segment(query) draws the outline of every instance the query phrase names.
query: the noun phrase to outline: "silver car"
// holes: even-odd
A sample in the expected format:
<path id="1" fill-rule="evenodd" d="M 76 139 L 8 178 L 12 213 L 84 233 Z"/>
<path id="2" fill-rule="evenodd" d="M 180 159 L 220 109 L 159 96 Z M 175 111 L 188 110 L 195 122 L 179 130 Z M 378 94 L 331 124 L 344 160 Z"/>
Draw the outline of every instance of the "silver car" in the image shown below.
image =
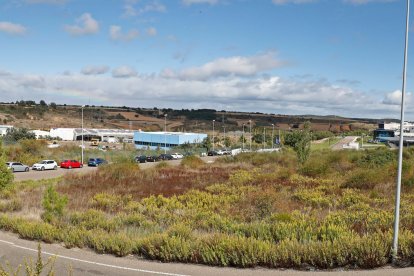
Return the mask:
<path id="1" fill-rule="evenodd" d="M 23 164 L 18 162 L 6 162 L 6 166 L 13 172 L 28 172 L 29 170 L 29 166 Z"/>

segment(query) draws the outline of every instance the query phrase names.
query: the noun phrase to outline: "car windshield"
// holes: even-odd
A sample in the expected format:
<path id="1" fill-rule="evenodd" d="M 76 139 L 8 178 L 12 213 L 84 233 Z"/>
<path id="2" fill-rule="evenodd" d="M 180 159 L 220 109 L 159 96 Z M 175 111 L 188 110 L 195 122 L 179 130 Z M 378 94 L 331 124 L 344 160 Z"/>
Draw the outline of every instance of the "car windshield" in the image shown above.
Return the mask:
<path id="1" fill-rule="evenodd" d="M 94 162 L 95 160 L 96 159 L 91 159 L 93 158 L 89 159 L 90 162 Z"/>
<path id="2" fill-rule="evenodd" d="M 41 161 L 40 160 L 39 164 L 47 164 L 47 161 L 45 160 Z"/>

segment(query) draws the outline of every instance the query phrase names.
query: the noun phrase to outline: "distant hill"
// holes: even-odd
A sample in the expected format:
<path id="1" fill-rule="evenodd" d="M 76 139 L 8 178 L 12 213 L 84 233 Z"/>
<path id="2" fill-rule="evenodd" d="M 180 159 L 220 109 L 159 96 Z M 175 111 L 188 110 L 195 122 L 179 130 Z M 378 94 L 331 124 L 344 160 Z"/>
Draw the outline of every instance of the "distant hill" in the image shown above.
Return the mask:
<path id="1" fill-rule="evenodd" d="M 293 115 L 271 114 L 256 112 L 252 113 L 209 109 L 183 109 L 179 110 L 171 109 L 118 107 L 100 106 L 84 106 L 84 127 L 91 128 L 110 128 L 139 129 L 151 131 L 163 130 L 165 121 L 167 122 L 167 129 L 174 131 L 199 131 L 208 132 L 212 130 L 212 121 L 215 120 L 216 131 L 222 131 L 224 125 L 227 131 L 241 130 L 243 123 L 248 128 L 250 120 L 253 127 L 263 127 L 272 128 L 272 124 L 278 129 L 286 130 L 293 129 L 299 129 L 303 127 L 304 122 L 309 121 L 314 130 L 328 130 L 334 132 L 340 132 L 364 129 L 373 129 L 380 120 L 365 118 L 348 118 L 332 115 L 325 116 L 315 115 Z M 32 101 L 22 101 L 18 103 L 0 103 L 0 120 L 2 124 L 6 124 L 33 129 L 47 129 L 59 127 L 81 127 L 81 106 L 48 104 L 44 103 L 38 104 Z M 167 114 L 166 121 L 163 114 Z"/>

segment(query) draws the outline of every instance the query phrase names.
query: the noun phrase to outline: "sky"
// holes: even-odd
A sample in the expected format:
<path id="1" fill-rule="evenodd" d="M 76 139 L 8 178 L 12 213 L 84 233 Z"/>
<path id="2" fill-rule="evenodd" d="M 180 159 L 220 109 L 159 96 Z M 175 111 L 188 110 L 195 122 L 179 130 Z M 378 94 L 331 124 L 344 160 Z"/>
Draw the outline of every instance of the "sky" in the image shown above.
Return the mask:
<path id="1" fill-rule="evenodd" d="M 402 80 L 406 0 L 0 0 L 0 101 L 34 100 L 66 104 L 171 108 L 211 108 L 219 110 L 298 115 L 305 114 L 379 118 L 399 118 Z M 414 74 L 414 63 L 410 63 L 410 51 L 414 44 L 410 37 L 407 85 L 406 119 L 414 120 L 414 101 L 412 97 Z M 410 36 L 413 35 L 414 25 L 410 21 Z"/>

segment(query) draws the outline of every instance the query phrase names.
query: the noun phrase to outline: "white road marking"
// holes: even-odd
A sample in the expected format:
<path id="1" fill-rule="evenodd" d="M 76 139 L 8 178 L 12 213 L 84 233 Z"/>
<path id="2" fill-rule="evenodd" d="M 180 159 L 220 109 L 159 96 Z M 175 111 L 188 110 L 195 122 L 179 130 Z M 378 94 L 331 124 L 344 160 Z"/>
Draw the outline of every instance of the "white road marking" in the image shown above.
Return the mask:
<path id="1" fill-rule="evenodd" d="M 42 250 L 42 254 L 53 256 L 64 259 L 91 264 L 112 268 L 131 271 L 147 273 L 152 274 L 162 275 L 175 276 L 189 276 L 189 275 L 164 272 L 155 271 L 126 267 L 113 265 L 102 263 L 84 260 L 57 254 L 50 253 Z M 0 239 L 0 242 L 8 244 L 14 247 L 29 251 L 36 252 L 39 250 L 17 245 L 15 243 L 3 240 Z"/>

